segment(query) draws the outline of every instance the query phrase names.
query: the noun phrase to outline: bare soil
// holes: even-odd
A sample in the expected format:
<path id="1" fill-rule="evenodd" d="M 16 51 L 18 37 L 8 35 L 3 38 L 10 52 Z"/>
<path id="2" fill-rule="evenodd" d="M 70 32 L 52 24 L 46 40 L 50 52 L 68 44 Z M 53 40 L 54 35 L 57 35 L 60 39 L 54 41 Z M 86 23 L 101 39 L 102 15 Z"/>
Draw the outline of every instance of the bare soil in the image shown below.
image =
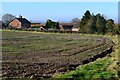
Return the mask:
<path id="1" fill-rule="evenodd" d="M 3 57 L 2 66 L 2 75 L 3 77 L 14 78 L 12 77 L 19 78 L 25 78 L 23 77 L 32 78 L 51 78 L 56 73 L 63 73 L 72 70 L 76 69 L 77 66 L 81 65 L 94 61 L 98 58 L 101 58 L 112 52 L 112 48 L 114 45 L 114 43 L 110 39 L 102 37 L 94 36 L 84 36 L 77 34 L 56 34 L 52 33 L 48 34 L 44 33 L 21 32 L 9 31 L 3 31 L 3 36 L 2 41 L 3 39 L 2 50 L 2 55 L 3 53 L 2 59 Z"/>

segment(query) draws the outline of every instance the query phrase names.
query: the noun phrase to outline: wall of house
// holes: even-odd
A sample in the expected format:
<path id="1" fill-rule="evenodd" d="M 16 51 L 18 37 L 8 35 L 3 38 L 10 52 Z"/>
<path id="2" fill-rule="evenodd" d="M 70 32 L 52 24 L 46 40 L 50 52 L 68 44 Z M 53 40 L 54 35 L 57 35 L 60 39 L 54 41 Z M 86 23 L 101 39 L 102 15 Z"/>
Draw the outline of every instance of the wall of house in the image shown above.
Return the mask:
<path id="1" fill-rule="evenodd" d="M 14 28 L 21 28 L 21 22 L 19 20 L 15 19 L 11 22 L 10 21 L 10 26 Z"/>

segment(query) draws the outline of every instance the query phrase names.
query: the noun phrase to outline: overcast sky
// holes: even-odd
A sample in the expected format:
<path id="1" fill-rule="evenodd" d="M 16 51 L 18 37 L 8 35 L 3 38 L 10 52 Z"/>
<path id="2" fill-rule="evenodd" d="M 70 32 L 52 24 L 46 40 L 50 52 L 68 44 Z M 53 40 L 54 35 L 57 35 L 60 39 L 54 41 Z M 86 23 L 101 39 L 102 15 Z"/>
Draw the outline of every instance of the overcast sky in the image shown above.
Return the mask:
<path id="1" fill-rule="evenodd" d="M 71 21 L 71 19 L 76 18 L 76 17 L 81 19 L 81 18 L 86 10 L 89 10 L 90 12 L 95 14 L 100 13 L 104 15 L 108 20 L 110 18 L 116 21 L 115 22 L 119 21 L 118 20 L 118 2 L 2 2 L 2 14 L 4 14 L 9 13 L 14 15 L 18 17 L 19 15 L 23 15 L 21 16 L 25 17 L 31 21 L 38 22 L 42 22 L 48 20 L 46 19 L 50 19 L 56 21 Z"/>

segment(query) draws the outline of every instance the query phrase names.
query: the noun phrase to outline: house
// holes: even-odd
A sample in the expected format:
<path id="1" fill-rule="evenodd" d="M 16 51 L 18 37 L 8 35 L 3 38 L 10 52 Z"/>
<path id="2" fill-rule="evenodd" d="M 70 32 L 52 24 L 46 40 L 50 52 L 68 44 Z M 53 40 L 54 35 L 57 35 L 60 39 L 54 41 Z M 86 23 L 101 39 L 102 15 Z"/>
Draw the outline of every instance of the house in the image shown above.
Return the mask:
<path id="1" fill-rule="evenodd" d="M 72 29 L 74 25 L 73 23 L 60 23 L 59 26 L 60 31 L 61 30 L 68 31 L 72 31 Z"/>
<path id="2" fill-rule="evenodd" d="M 22 18 L 22 16 L 19 16 L 19 18 L 16 18 L 12 20 L 9 24 L 10 27 L 15 28 L 30 28 L 31 27 L 31 23 L 25 18 Z"/>
<path id="3" fill-rule="evenodd" d="M 78 32 L 79 30 L 79 24 L 77 23 L 60 23 L 59 25 L 59 29 L 62 31 L 73 31 Z"/>

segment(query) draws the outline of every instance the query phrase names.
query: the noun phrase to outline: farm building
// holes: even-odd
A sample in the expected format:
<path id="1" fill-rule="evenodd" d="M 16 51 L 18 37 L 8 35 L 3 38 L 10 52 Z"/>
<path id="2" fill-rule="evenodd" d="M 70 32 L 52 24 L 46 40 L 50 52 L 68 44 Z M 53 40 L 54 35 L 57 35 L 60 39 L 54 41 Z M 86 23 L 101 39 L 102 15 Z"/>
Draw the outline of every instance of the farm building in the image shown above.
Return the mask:
<path id="1" fill-rule="evenodd" d="M 45 27 L 46 25 L 45 24 L 37 23 L 31 23 L 31 27 L 32 29 L 35 28 L 41 30 L 46 30 Z"/>
<path id="2" fill-rule="evenodd" d="M 73 23 L 59 23 L 59 30 L 62 31 L 79 31 L 79 28 L 74 26 L 76 25 Z M 41 30 L 46 30 L 46 26 L 47 25 L 43 24 L 38 25 L 40 26 Z M 50 30 L 49 28 L 48 30 Z"/>
<path id="3" fill-rule="evenodd" d="M 44 24 L 40 24 L 40 30 L 46 30 L 45 27 L 47 25 Z"/>
<path id="4" fill-rule="evenodd" d="M 68 31 L 72 31 L 72 29 L 74 25 L 73 23 L 60 23 L 59 25 L 59 29 L 62 30 Z"/>
<path id="5" fill-rule="evenodd" d="M 20 18 L 16 18 L 11 21 L 9 25 L 10 27 L 15 28 L 30 28 L 31 27 L 31 23 L 25 18 L 22 18 L 22 16 L 18 17 Z"/>
<path id="6" fill-rule="evenodd" d="M 31 23 L 31 27 L 41 26 L 40 25 L 40 23 Z"/>

